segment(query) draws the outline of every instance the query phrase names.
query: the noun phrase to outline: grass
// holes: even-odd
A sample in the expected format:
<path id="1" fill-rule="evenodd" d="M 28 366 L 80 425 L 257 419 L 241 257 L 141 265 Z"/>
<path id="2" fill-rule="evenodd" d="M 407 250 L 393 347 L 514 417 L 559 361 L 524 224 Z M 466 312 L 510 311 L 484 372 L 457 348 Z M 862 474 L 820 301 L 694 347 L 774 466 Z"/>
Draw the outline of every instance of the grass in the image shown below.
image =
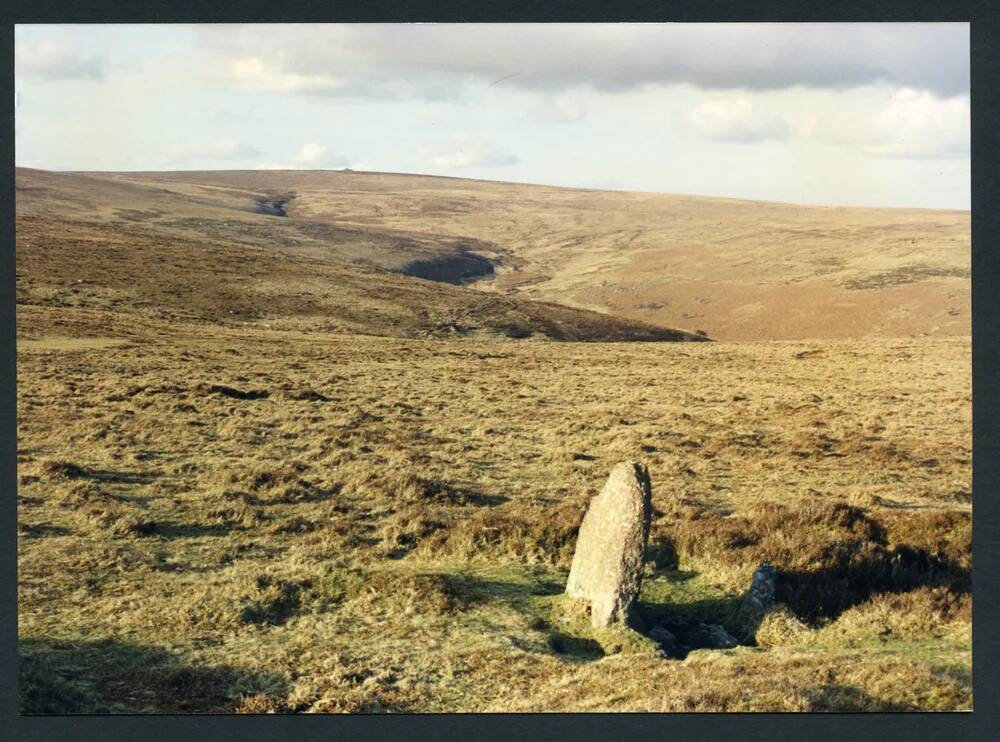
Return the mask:
<path id="1" fill-rule="evenodd" d="M 227 189 L 204 186 L 205 175 L 82 175 L 18 172 L 18 606 L 22 711 L 26 713 L 230 713 L 507 711 L 956 710 L 971 708 L 971 348 L 962 312 L 931 332 L 939 309 L 962 305 L 969 284 L 958 275 L 967 214 L 812 209 L 710 199 L 587 192 L 367 174 L 304 174 L 229 173 Z M 593 631 L 583 606 L 562 594 L 586 503 L 622 459 L 645 462 L 652 479 L 654 515 L 639 611 L 644 630 Z M 640 319 L 708 318 L 731 334 L 752 338 L 763 328 L 797 338 L 820 326 L 826 339 L 727 343 L 643 343 L 606 341 L 677 336 L 671 329 L 501 294 L 506 290 L 629 313 L 641 301 Z M 744 647 L 701 649 L 706 624 L 734 631 L 738 602 L 762 560 L 778 569 L 777 604 Z M 415 260 L 443 271 L 465 270 L 446 261 L 468 248 L 499 262 L 493 293 L 402 276 Z M 887 288 L 844 289 L 843 280 L 894 271 L 897 265 L 933 266 Z M 741 255 L 739 281 L 699 259 L 708 222 L 721 254 Z M 751 236 L 764 233 L 806 243 L 795 260 L 779 261 Z M 258 213 L 260 204 L 292 192 L 284 218 Z M 859 315 L 876 336 L 904 332 L 907 338 L 830 339 L 856 332 Z M 899 241 L 894 258 L 882 265 L 871 248 Z M 802 296 L 838 312 L 800 313 Z M 672 650 L 649 638 L 673 633 Z M 843 240 L 845 214 L 859 230 Z M 743 311 L 767 299 L 766 312 Z"/>
<path id="2" fill-rule="evenodd" d="M 894 342 L 844 342 L 805 369 L 795 364 L 803 344 L 596 345 L 336 338 L 173 325 L 175 335 L 114 348 L 30 349 L 19 356 L 19 627 L 22 644 L 22 708 L 28 711 L 130 712 L 411 711 L 638 709 L 655 710 L 968 708 L 970 653 L 968 380 L 960 370 L 969 345 L 959 341 Z M 638 458 L 650 464 L 655 510 L 647 577 L 639 606 L 648 625 L 663 624 L 682 640 L 700 622 L 732 627 L 735 606 L 757 564 L 765 558 L 779 569 L 781 609 L 764 622 L 755 648 L 692 651 L 683 659 L 664 658 L 644 635 L 599 636 L 561 595 L 583 509 L 617 459 Z M 213 385 L 268 391 L 268 396 L 241 398 L 207 391 Z M 794 380 L 774 373 L 792 367 Z"/>
<path id="3" fill-rule="evenodd" d="M 38 278 L 37 285 L 18 284 L 18 300 L 72 307 L 106 304 L 178 317 L 209 316 L 214 320 L 302 326 L 309 315 L 333 331 L 419 333 L 521 336 L 559 332 L 566 337 L 599 334 L 637 335 L 635 322 L 704 332 L 718 340 L 747 340 L 970 335 L 970 212 L 920 209 L 832 208 L 665 194 L 612 192 L 381 173 L 280 171 L 59 174 L 18 168 L 18 272 Z M 460 265 L 470 251 L 491 261 L 497 273 L 482 287 L 506 309 L 465 300 L 459 288 L 399 280 L 408 265 Z M 284 218 L 257 213 L 260 200 L 290 195 Z M 591 309 L 619 318 L 611 327 L 593 317 L 567 316 L 566 305 Z M 124 246 L 138 250 L 144 258 L 134 266 L 120 259 Z M 522 298 L 564 305 L 526 305 Z"/>

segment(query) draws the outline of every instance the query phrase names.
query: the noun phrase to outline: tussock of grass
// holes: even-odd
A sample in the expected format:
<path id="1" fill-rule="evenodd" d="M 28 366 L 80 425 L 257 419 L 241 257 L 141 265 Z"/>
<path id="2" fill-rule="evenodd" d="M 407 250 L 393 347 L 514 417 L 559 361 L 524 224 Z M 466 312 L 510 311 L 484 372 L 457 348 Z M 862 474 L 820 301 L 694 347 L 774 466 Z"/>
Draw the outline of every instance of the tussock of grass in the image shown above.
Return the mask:
<path id="1" fill-rule="evenodd" d="M 45 461 L 40 468 L 42 475 L 50 479 L 76 479 L 87 475 L 86 469 L 74 463 L 66 461 Z"/>
<path id="2" fill-rule="evenodd" d="M 870 600 L 849 609 L 821 631 L 820 636 L 824 641 L 835 642 L 861 637 L 866 639 L 872 637 L 900 639 L 947 639 L 970 640 L 972 614 L 971 597 L 968 593 L 956 593 L 945 587 L 923 587 L 904 593 L 884 593 L 873 596 Z"/>
<path id="3" fill-rule="evenodd" d="M 754 643 L 761 647 L 770 647 L 803 644 L 809 641 L 813 632 L 786 605 L 778 604 L 768 611 L 754 633 Z"/>
<path id="4" fill-rule="evenodd" d="M 209 481 L 214 483 L 220 496 L 227 500 L 241 499 L 250 504 L 262 505 L 294 502 L 317 495 L 317 487 L 301 475 L 310 468 L 302 462 L 292 462 L 271 466 L 260 464 L 246 468 L 217 470 Z"/>
<path id="5" fill-rule="evenodd" d="M 514 513 L 492 510 L 485 510 L 462 515 L 446 528 L 434 533 L 421 544 L 420 554 L 442 556 L 475 562 L 500 558 L 527 564 L 539 564 L 566 567 L 571 563 L 575 541 L 583 515 L 579 508 L 549 508 L 525 507 Z"/>
<path id="6" fill-rule="evenodd" d="M 340 481 L 345 492 L 353 497 L 383 499 L 387 497 L 395 502 L 411 504 L 417 503 L 462 505 L 466 503 L 463 493 L 446 480 L 423 477 L 419 475 L 411 468 L 368 468 L 361 466 L 346 476 L 342 474 Z"/>
<path id="7" fill-rule="evenodd" d="M 89 505 L 76 510 L 77 521 L 83 525 L 85 530 L 118 537 L 139 536 L 146 536 L 156 532 L 156 522 L 143 518 L 133 510 L 115 502 L 108 502 L 100 505 Z"/>
<path id="8" fill-rule="evenodd" d="M 798 507 L 763 503 L 738 516 L 727 516 L 701 509 L 685 508 L 666 514 L 653 524 L 652 538 L 662 551 L 664 541 L 674 550 L 679 567 L 698 566 L 721 577 L 720 582 L 733 591 L 747 584 L 751 573 L 760 562 L 767 561 L 779 569 L 777 599 L 788 604 L 801 617 L 816 620 L 835 616 L 879 591 L 906 590 L 923 585 L 945 584 L 968 589 L 971 519 L 966 513 L 889 515 L 885 513 L 876 516 L 860 508 L 840 503 L 811 503 Z M 899 541 L 889 542 L 891 532 Z"/>

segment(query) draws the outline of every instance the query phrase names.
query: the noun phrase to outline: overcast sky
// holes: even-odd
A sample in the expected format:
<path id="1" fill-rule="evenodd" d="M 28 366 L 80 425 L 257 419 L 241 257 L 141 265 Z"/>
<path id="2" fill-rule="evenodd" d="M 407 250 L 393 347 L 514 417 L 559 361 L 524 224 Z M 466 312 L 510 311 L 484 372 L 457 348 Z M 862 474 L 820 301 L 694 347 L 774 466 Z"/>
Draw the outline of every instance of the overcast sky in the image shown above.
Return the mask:
<path id="1" fill-rule="evenodd" d="M 15 32 L 16 164 L 51 169 L 105 170 L 341 168 L 421 173 L 574 186 L 727 196 L 821 204 L 970 208 L 968 24 L 910 24 L 264 25 L 158 25 L 18 26 Z"/>

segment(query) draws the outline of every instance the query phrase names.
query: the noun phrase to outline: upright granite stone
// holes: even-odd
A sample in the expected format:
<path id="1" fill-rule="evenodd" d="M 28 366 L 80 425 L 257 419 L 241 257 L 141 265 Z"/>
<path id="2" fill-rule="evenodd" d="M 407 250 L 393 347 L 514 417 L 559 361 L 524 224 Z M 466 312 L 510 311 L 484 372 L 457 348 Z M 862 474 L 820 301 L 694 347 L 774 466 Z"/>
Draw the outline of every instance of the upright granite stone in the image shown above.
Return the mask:
<path id="1" fill-rule="evenodd" d="M 626 624 L 630 622 L 633 604 L 640 592 L 644 554 L 649 533 L 651 517 L 651 484 L 646 466 L 632 462 L 621 462 L 614 467 L 602 491 L 592 499 L 581 526 L 566 589 L 567 595 L 590 601 L 592 625 L 599 628 L 617 623 Z"/>
<path id="2" fill-rule="evenodd" d="M 758 568 L 753 575 L 751 584 L 740 605 L 736 621 L 743 641 L 752 641 L 758 628 L 774 602 L 776 587 L 777 573 L 774 567 L 764 561 Z"/>

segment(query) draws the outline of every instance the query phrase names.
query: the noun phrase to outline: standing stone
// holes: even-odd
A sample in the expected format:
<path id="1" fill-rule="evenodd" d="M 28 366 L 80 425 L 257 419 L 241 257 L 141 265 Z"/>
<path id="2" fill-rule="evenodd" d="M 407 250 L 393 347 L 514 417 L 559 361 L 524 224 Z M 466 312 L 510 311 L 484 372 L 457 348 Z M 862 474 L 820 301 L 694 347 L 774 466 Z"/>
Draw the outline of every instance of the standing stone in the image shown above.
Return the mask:
<path id="1" fill-rule="evenodd" d="M 643 560 L 651 522 L 651 484 L 646 466 L 632 462 L 621 462 L 614 467 L 602 491 L 592 499 L 580 529 L 566 590 L 567 595 L 590 601 L 592 626 L 599 628 L 607 627 L 614 623 L 628 624 L 632 618 L 632 608 L 641 588 Z"/>
<path id="2" fill-rule="evenodd" d="M 753 576 L 751 584 L 739 607 L 736 620 L 737 625 L 744 641 L 751 641 L 764 618 L 774 602 L 777 576 L 776 568 L 765 562 L 758 567 Z"/>

